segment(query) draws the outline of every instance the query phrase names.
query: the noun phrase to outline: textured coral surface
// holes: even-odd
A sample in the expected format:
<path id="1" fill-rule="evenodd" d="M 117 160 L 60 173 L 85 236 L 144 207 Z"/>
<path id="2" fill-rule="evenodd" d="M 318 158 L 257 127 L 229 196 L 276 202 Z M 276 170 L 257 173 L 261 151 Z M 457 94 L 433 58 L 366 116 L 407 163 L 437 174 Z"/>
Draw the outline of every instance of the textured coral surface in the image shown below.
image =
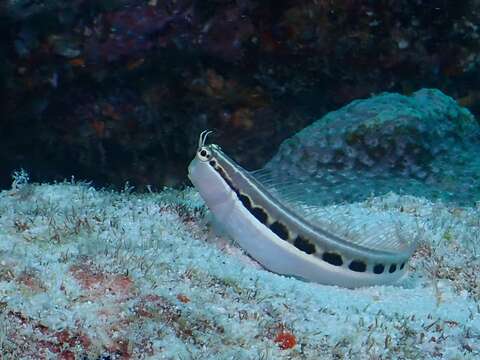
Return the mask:
<path id="1" fill-rule="evenodd" d="M 371 199 L 362 203 L 323 208 L 325 212 L 339 216 L 364 216 L 372 221 L 381 217 L 393 217 L 418 238 L 420 245 L 409 265 L 410 273 L 395 286 L 384 286 L 352 290 L 304 282 L 265 271 L 226 238 L 216 236 L 207 224 L 206 209 L 193 189 L 138 195 L 95 190 L 87 184 L 30 185 L 18 173 L 11 190 L 0 192 L 0 352 L 4 359 L 313 359 L 476 359 L 480 356 L 479 261 L 480 208 L 453 207 L 407 196 L 390 195 Z"/>
<path id="2" fill-rule="evenodd" d="M 329 113 L 284 142 L 278 152 L 265 168 L 281 178 L 302 180 L 316 189 L 318 196 L 314 201 L 332 202 L 362 200 L 373 194 L 382 194 L 392 191 L 465 204 L 474 204 L 480 200 L 480 161 L 478 155 L 480 151 L 480 125 L 468 110 L 459 106 L 454 100 L 437 90 L 423 89 L 409 96 L 385 93 L 369 99 L 355 101 L 337 111 Z"/>

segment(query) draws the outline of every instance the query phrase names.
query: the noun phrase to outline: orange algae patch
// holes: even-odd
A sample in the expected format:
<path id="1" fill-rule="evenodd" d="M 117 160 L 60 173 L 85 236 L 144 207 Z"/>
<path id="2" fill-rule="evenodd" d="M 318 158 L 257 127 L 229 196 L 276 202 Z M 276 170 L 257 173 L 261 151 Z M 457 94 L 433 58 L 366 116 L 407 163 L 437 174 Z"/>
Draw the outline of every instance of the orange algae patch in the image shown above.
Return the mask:
<path id="1" fill-rule="evenodd" d="M 133 290 L 134 284 L 132 279 L 124 275 L 104 273 L 94 269 L 87 264 L 82 264 L 78 265 L 74 265 L 69 269 L 75 279 L 79 282 L 82 288 L 89 291 L 94 291 L 94 293 L 100 296 L 108 293 L 112 293 L 115 295 L 119 295 L 123 297 L 130 295 Z"/>
<path id="2" fill-rule="evenodd" d="M 280 331 L 277 335 L 274 340 L 275 343 L 278 343 L 278 346 L 283 350 L 289 349 L 293 348 L 296 344 L 296 340 L 295 336 L 291 333 L 287 331 Z"/>
<path id="3" fill-rule="evenodd" d="M 97 137 L 102 138 L 104 137 L 105 133 L 105 123 L 102 121 L 94 119 L 91 123 L 91 127 L 92 127 Z"/>
<path id="4" fill-rule="evenodd" d="M 91 290 L 95 288 L 105 281 L 105 274 L 98 272 L 96 272 L 87 265 L 85 263 L 80 265 L 73 265 L 70 269 L 71 273 L 75 278 L 81 284 L 82 288 L 86 289 Z"/>
<path id="5" fill-rule="evenodd" d="M 9 319 L 10 326 L 14 328 L 23 327 L 21 328 L 29 327 L 33 330 L 29 337 L 28 335 L 8 331 L 9 340 L 15 343 L 17 341 L 26 341 L 26 347 L 21 349 L 22 353 L 21 358 L 36 359 L 41 359 L 52 358 L 51 354 L 47 357 L 46 353 L 52 353 L 56 354 L 55 359 L 75 359 L 74 354 L 74 350 L 79 350 L 86 351 L 90 348 L 91 342 L 88 336 L 80 330 L 68 329 L 64 329 L 60 331 L 55 331 L 42 323 L 38 320 L 27 316 L 18 311 L 8 311 L 6 314 Z"/>
<path id="6" fill-rule="evenodd" d="M 45 286 L 42 283 L 36 276 L 35 274 L 25 271 L 24 271 L 17 277 L 17 281 L 25 286 L 31 290 L 35 292 L 42 292 L 46 290 Z"/>
<path id="7" fill-rule="evenodd" d="M 69 64 L 75 67 L 84 67 L 85 65 L 85 59 L 83 58 L 75 58 L 68 61 Z"/>
<path id="8" fill-rule="evenodd" d="M 191 301 L 190 300 L 186 295 L 182 294 L 179 294 L 176 296 L 179 301 L 183 303 L 187 303 Z"/>

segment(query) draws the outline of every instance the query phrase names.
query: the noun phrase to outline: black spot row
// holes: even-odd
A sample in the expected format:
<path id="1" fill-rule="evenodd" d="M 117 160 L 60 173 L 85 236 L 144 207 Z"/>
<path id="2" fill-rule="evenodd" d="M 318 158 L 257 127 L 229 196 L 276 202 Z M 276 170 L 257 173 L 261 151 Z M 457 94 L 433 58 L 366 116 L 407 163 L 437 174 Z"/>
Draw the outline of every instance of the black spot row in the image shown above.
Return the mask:
<path id="1" fill-rule="evenodd" d="M 324 252 L 321 259 L 332 265 L 337 266 L 342 266 L 343 264 L 343 260 L 341 256 L 341 255 L 334 253 L 328 252 Z"/>
<path id="2" fill-rule="evenodd" d="M 367 268 L 367 266 L 365 262 L 357 260 L 352 260 L 354 261 L 351 261 L 348 267 L 349 267 L 349 269 L 355 272 L 365 272 Z"/>
<path id="3" fill-rule="evenodd" d="M 217 166 L 216 162 L 212 160 L 210 163 L 226 182 L 235 193 L 246 209 L 258 220 L 263 224 L 267 226 L 268 216 L 267 212 L 262 207 L 254 206 L 248 196 L 238 191 L 233 185 L 221 167 Z M 293 242 L 293 245 L 298 249 L 308 254 L 312 254 L 316 252 L 316 248 L 314 244 L 300 236 L 297 236 Z M 278 221 L 274 221 L 269 227 L 272 232 L 273 232 L 282 239 L 288 241 L 289 239 L 289 232 L 287 227 L 282 223 Z M 326 252 L 322 254 L 322 260 L 334 266 L 342 266 L 344 262 L 341 255 L 333 252 Z M 363 261 L 359 260 L 352 260 L 348 266 L 349 269 L 355 272 L 365 272 L 367 268 L 367 264 Z M 382 274 L 385 270 L 385 264 L 376 264 L 373 269 L 374 274 Z M 397 264 L 391 264 L 388 270 L 390 273 L 394 273 L 397 269 Z M 403 270 L 405 266 L 405 261 L 399 266 L 400 270 Z"/>
<path id="4" fill-rule="evenodd" d="M 282 239 L 288 241 L 290 238 L 287 226 L 277 220 L 268 226 L 267 222 L 268 220 L 268 214 L 262 207 L 254 206 L 250 198 L 234 187 L 232 183 L 226 175 L 223 169 L 212 159 L 209 163 L 220 175 L 231 189 L 235 192 L 238 198 L 246 209 L 259 221 L 263 224 L 269 227 L 269 229 Z M 314 244 L 299 236 L 297 236 L 293 242 L 293 245 L 298 249 L 308 254 L 313 254 L 316 250 Z"/>
<path id="5" fill-rule="evenodd" d="M 250 207 L 252 208 L 248 208 L 248 209 L 253 216 L 263 224 L 266 224 L 268 219 L 268 215 L 265 211 L 265 210 L 260 207 Z"/>
<path id="6" fill-rule="evenodd" d="M 308 254 L 312 254 L 316 252 L 316 249 L 314 244 L 313 244 L 309 241 L 305 239 L 300 236 L 297 236 L 293 243 L 294 246 L 300 250 Z"/>
<path id="7" fill-rule="evenodd" d="M 238 196 L 243 205 L 263 224 L 267 225 L 268 215 L 265 210 L 259 207 L 253 207 L 249 197 L 241 193 L 237 193 Z M 314 244 L 300 236 L 297 236 L 293 242 L 293 245 L 298 249 L 308 254 L 312 254 L 316 252 L 316 249 Z M 289 233 L 287 227 L 279 221 L 274 221 L 268 228 L 283 240 L 289 240 Z M 342 266 L 344 262 L 341 255 L 331 252 L 324 252 L 321 259 L 335 266 Z M 363 261 L 359 260 L 352 260 L 348 266 L 349 269 L 355 272 L 366 272 L 367 268 L 367 264 Z M 376 274 L 382 274 L 385 270 L 385 265 L 381 264 L 375 264 L 373 271 Z M 394 273 L 397 269 L 397 264 L 391 264 L 389 268 L 389 273 Z M 400 269 L 404 269 L 405 263 L 401 263 Z"/>
<path id="8" fill-rule="evenodd" d="M 238 194 L 238 197 L 239 199 L 242 203 L 245 208 L 250 209 L 251 209 L 252 205 L 250 201 L 249 197 L 242 194 Z"/>
<path id="9" fill-rule="evenodd" d="M 382 274 L 385 270 L 385 265 L 381 264 L 376 264 L 373 270 L 375 274 Z M 389 274 L 390 273 L 393 273 L 397 271 L 397 264 L 391 264 L 388 269 Z M 405 266 L 406 263 L 404 262 L 399 266 L 399 270 L 403 270 Z"/>
<path id="10" fill-rule="evenodd" d="M 226 174 L 224 170 L 212 159 L 209 163 L 219 174 L 224 180 L 227 184 L 236 194 L 238 198 L 242 203 L 245 208 L 258 220 L 262 223 L 266 224 L 268 219 L 268 215 L 265 210 L 260 207 L 254 207 L 250 199 L 247 195 L 243 194 L 234 186 L 229 178 Z"/>
<path id="11" fill-rule="evenodd" d="M 209 163 L 220 175 L 231 189 L 235 192 L 238 198 L 246 209 L 259 221 L 263 224 L 269 227 L 269 229 L 282 239 L 288 241 L 290 238 L 287 226 L 277 220 L 268 226 L 267 222 L 268 220 L 268 214 L 262 207 L 254 206 L 250 198 L 234 187 L 232 183 L 226 175 L 223 169 L 212 159 Z M 313 254 L 316 250 L 315 245 L 309 241 L 299 236 L 297 236 L 293 242 L 293 245 L 300 250 L 308 254 Z"/>
<path id="12" fill-rule="evenodd" d="M 289 233 L 287 227 L 283 224 L 281 222 L 275 221 L 269 227 L 277 236 L 284 240 L 288 240 L 289 238 Z"/>
<path id="13" fill-rule="evenodd" d="M 322 260 L 332 265 L 337 266 L 342 266 L 344 262 L 341 255 L 333 252 L 326 252 L 322 254 Z M 366 272 L 367 268 L 367 264 L 363 261 L 359 260 L 352 260 L 348 266 L 349 269 L 355 272 Z M 373 269 L 374 274 L 380 274 L 384 273 L 385 269 L 385 264 L 376 264 Z M 394 273 L 397 269 L 397 264 L 391 264 L 388 269 L 389 273 Z M 405 266 L 405 262 L 403 262 L 398 269 L 403 270 Z"/>
<path id="14" fill-rule="evenodd" d="M 263 224 L 269 227 L 269 229 L 282 239 L 286 241 L 290 240 L 290 237 L 288 229 L 286 225 L 279 221 L 275 221 L 268 226 L 267 224 L 268 216 L 267 212 L 262 208 L 253 205 L 249 197 L 246 195 L 236 191 L 237 195 L 239 199 L 247 210 L 258 220 Z M 293 241 L 293 245 L 298 249 L 308 254 L 312 254 L 315 253 L 316 249 L 314 244 L 298 235 Z"/>
<path id="15" fill-rule="evenodd" d="M 386 267 L 382 264 L 376 264 L 373 269 L 373 272 L 376 274 L 382 274 L 384 272 L 385 268 Z"/>

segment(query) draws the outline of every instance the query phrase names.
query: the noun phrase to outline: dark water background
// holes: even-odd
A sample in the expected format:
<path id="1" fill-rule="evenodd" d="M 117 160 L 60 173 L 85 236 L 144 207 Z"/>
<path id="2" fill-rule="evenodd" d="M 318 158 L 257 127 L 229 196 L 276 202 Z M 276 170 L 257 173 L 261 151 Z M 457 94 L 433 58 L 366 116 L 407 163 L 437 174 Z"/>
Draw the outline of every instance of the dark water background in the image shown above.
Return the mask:
<path id="1" fill-rule="evenodd" d="M 104 1 L 5 0 L 0 7 L 0 188 L 9 187 L 13 170 L 23 168 L 29 172 L 33 181 L 61 180 L 71 176 L 92 181 L 97 186 L 123 187 L 126 180 L 141 190 L 149 183 L 155 187 L 187 184 L 185 167 L 195 152 L 198 134 L 205 129 L 215 129 L 213 140 L 247 168 L 261 168 L 276 152 L 281 142 L 328 112 L 337 109 L 354 100 L 387 91 L 408 95 L 421 88 L 438 88 L 478 116 L 480 109 L 480 41 L 480 2 L 438 0 L 358 1 L 343 0 L 331 1 L 223 1 L 193 0 L 165 1 L 115 0 Z"/>

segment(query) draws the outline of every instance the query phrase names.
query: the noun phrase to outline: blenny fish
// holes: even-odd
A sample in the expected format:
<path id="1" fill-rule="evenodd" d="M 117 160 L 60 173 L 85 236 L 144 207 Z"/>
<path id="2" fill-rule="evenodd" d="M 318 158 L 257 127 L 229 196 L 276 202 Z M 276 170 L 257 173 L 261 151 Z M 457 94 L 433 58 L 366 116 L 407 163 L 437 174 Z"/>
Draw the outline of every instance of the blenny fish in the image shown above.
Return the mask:
<path id="1" fill-rule="evenodd" d="M 189 177 L 213 215 L 229 235 L 252 257 L 269 270 L 278 273 L 324 284 L 341 286 L 351 288 L 394 283 L 406 272 L 406 265 L 415 247 L 393 233 L 383 234 L 367 234 L 360 240 L 353 240 L 324 227 L 309 213 L 296 203 L 296 199 L 300 199 L 298 191 L 282 196 L 281 191 L 282 187 L 261 170 L 251 172 L 244 169 L 224 153 L 217 144 L 205 144 L 210 131 L 203 131 L 200 136 L 196 155 L 188 167 Z"/>

